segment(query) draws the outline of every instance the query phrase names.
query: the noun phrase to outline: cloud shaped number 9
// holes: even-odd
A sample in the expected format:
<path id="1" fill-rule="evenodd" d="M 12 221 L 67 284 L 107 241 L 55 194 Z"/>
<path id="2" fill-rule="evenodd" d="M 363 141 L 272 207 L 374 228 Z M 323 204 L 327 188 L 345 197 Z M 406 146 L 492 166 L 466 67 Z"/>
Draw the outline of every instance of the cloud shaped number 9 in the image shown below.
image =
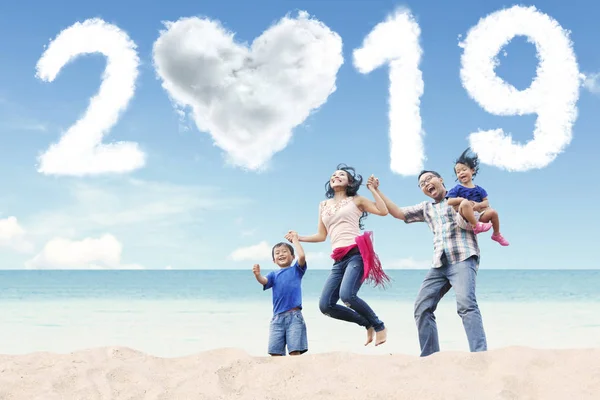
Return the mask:
<path id="1" fill-rule="evenodd" d="M 460 76 L 467 93 L 487 112 L 497 115 L 511 115 L 538 114 L 532 140 L 523 145 L 513 143 L 512 137 L 500 129 L 480 131 L 469 136 L 470 145 L 484 163 L 511 171 L 524 171 L 547 166 L 571 142 L 572 128 L 577 116 L 576 105 L 582 80 L 568 33 L 554 19 L 532 7 L 515 6 L 492 13 L 479 21 L 470 31 L 460 46 L 464 48 Z M 520 91 L 497 76 L 494 70 L 497 64 L 496 57 L 502 47 L 517 35 L 524 35 L 536 45 L 538 61 L 537 74 L 529 88 Z"/>

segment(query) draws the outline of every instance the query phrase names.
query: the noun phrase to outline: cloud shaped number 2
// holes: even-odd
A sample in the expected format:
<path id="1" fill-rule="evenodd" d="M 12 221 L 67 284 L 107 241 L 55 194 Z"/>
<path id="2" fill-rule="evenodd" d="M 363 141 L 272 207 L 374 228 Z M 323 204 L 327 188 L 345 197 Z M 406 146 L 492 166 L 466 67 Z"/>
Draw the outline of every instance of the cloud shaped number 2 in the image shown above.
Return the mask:
<path id="1" fill-rule="evenodd" d="M 198 129 L 211 135 L 216 145 L 224 150 L 231 164 L 252 170 L 264 169 L 273 155 L 288 146 L 294 128 L 303 123 L 310 114 L 322 106 L 336 89 L 336 76 L 343 63 L 342 38 L 325 25 L 301 11 L 296 18 L 287 16 L 268 29 L 248 47 L 234 42 L 234 34 L 224 29 L 220 23 L 206 18 L 184 18 L 168 23 L 153 46 L 154 65 L 163 87 L 180 113 L 188 107 Z M 523 145 L 514 143 L 500 128 L 470 134 L 469 141 L 484 163 L 511 171 L 523 171 L 547 166 L 570 143 L 577 112 L 576 106 L 582 81 L 569 35 L 556 21 L 533 7 L 514 6 L 489 14 L 471 28 L 461 46 L 463 50 L 460 77 L 467 92 L 487 112 L 497 115 L 538 114 L 533 139 Z M 80 176 L 110 173 L 125 173 L 144 167 L 146 155 L 135 142 L 102 143 L 103 138 L 117 122 L 134 94 L 139 64 L 135 43 L 118 27 L 95 18 L 76 23 L 58 34 L 38 61 L 36 77 L 52 83 L 64 65 L 83 54 L 100 52 L 108 58 L 99 93 L 92 98 L 85 114 L 39 157 L 38 171 L 43 174 Z M 399 8 L 373 29 L 353 55 L 355 68 L 364 75 L 385 64 L 389 67 L 389 113 L 390 167 L 394 173 L 414 176 L 424 165 L 425 155 L 420 107 L 424 84 L 419 66 L 422 52 L 419 26 L 408 8 Z M 517 35 L 524 35 L 535 44 L 539 61 L 536 76 L 529 88 L 519 91 L 498 77 L 494 71 L 499 50 Z"/>
<path id="2" fill-rule="evenodd" d="M 129 142 L 122 142 L 103 144 L 102 139 L 117 122 L 120 115 L 126 108 L 134 94 L 136 81 L 138 74 L 139 60 L 134 42 L 120 29 L 99 19 L 90 19 L 81 23 L 77 23 L 62 31 L 50 44 L 37 63 L 37 77 L 45 81 L 52 82 L 64 66 L 80 55 L 99 52 L 106 56 L 107 64 L 99 91 L 96 96 L 92 97 L 89 105 L 83 116 L 63 134 L 58 143 L 52 145 L 39 158 L 38 171 L 43 174 L 79 176 L 106 173 L 124 173 L 143 167 L 145 163 L 145 155 L 139 148 L 137 143 Z"/>

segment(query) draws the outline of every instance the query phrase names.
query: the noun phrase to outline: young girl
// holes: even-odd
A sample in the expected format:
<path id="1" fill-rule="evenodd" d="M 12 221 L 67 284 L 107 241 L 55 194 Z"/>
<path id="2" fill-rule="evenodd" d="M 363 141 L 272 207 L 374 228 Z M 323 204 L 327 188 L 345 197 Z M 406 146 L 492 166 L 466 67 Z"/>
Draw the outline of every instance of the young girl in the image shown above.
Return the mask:
<path id="1" fill-rule="evenodd" d="M 362 177 L 355 173 L 354 169 L 341 163 L 325 185 L 327 200 L 321 202 L 319 208 L 318 233 L 310 236 L 299 236 L 299 242 L 324 242 L 329 234 L 333 252 L 331 256 L 334 262 L 331 272 L 324 286 L 320 300 L 319 306 L 322 313 L 336 319 L 352 322 L 367 329 L 367 345 L 375 339 L 376 347 L 386 342 L 387 330 L 384 324 L 366 302 L 356 295 L 365 280 L 373 280 L 375 285 L 383 283 L 389 279 L 382 269 L 378 258 L 373 249 L 371 238 L 372 232 L 359 233 L 363 229 L 362 220 L 370 213 L 382 216 L 388 215 L 388 210 L 384 202 L 371 185 L 367 185 L 375 200 L 374 202 L 356 194 L 362 182 Z M 336 303 L 341 299 L 345 306 Z M 295 231 L 290 231 L 288 235 L 293 235 Z"/>
<path id="2" fill-rule="evenodd" d="M 447 193 L 448 204 L 452 206 L 473 226 L 476 233 L 480 233 L 489 230 L 490 224 L 493 229 L 493 233 L 491 239 L 497 242 L 503 246 L 508 246 L 509 242 L 504 238 L 500 232 L 500 226 L 498 213 L 489 206 L 488 196 L 486 191 L 481 187 L 473 183 L 472 179 L 476 176 L 479 169 L 479 161 L 477 155 L 468 156 L 469 148 L 467 148 L 455 162 L 454 170 L 459 183 Z"/>

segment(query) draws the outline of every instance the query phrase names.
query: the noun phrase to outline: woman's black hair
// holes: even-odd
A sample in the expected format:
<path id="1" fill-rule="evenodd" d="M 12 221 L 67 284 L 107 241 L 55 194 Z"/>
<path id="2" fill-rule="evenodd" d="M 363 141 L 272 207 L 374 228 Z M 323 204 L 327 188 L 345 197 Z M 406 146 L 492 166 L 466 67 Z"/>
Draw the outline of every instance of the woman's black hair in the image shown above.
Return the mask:
<path id="1" fill-rule="evenodd" d="M 479 162 L 477 154 L 473 153 L 472 155 L 469 155 L 469 152 L 472 152 L 470 147 L 467 148 L 455 162 L 455 166 L 460 163 L 465 165 L 474 171 L 473 172 L 472 177 L 474 178 L 477 174 L 479 170 Z M 456 176 L 456 169 L 455 171 L 454 170 Z"/>
<path id="2" fill-rule="evenodd" d="M 347 173 L 348 179 L 348 185 L 346 188 L 346 195 L 349 197 L 357 195 L 357 193 L 362 183 L 363 179 L 361 175 L 356 173 L 354 168 L 342 163 L 337 166 L 336 170 L 341 170 Z M 329 199 L 334 198 L 334 191 L 331 187 L 329 179 L 325 185 L 326 192 L 325 196 Z M 363 212 L 359 220 L 359 226 L 360 230 L 364 229 L 363 223 L 363 219 L 368 216 L 368 212 Z"/>

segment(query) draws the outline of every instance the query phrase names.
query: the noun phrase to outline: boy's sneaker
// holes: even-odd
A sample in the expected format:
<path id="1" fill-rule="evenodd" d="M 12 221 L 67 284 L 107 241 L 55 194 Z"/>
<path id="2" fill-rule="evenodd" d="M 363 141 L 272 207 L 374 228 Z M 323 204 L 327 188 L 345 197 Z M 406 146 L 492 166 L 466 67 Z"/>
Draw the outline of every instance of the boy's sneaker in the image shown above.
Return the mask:
<path id="1" fill-rule="evenodd" d="M 491 239 L 498 242 L 500 245 L 504 246 L 508 246 L 509 244 L 509 243 L 499 232 L 498 234 L 494 233 L 493 235 L 492 233 Z"/>
<path id="2" fill-rule="evenodd" d="M 476 226 L 473 228 L 473 232 L 476 234 L 477 234 L 488 231 L 489 230 L 492 228 L 492 224 L 490 223 L 486 223 L 478 222 Z"/>

